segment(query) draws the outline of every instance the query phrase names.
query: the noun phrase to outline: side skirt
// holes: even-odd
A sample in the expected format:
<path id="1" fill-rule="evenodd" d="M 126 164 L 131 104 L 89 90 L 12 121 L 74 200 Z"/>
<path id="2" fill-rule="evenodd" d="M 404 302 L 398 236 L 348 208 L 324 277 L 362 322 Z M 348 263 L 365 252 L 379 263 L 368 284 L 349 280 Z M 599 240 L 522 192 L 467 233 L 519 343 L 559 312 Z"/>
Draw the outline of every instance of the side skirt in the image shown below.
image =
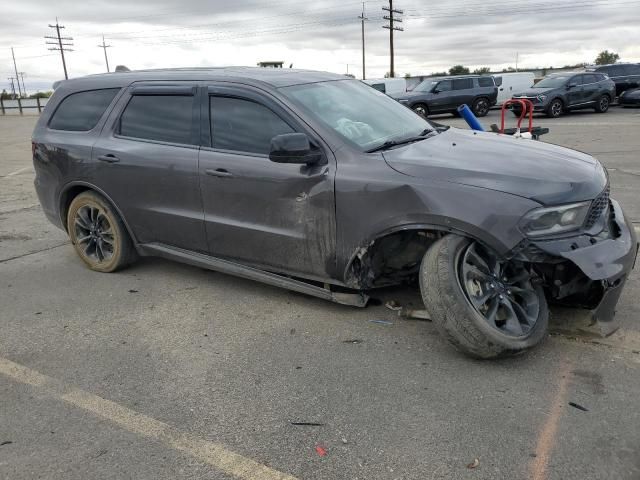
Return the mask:
<path id="1" fill-rule="evenodd" d="M 138 244 L 141 253 L 145 255 L 156 256 L 220 272 L 290 290 L 328 300 L 340 304 L 359 307 L 365 307 L 370 297 L 362 292 L 354 293 L 347 293 L 333 292 L 327 288 L 323 288 L 310 283 L 244 265 L 227 260 L 158 243 Z"/>

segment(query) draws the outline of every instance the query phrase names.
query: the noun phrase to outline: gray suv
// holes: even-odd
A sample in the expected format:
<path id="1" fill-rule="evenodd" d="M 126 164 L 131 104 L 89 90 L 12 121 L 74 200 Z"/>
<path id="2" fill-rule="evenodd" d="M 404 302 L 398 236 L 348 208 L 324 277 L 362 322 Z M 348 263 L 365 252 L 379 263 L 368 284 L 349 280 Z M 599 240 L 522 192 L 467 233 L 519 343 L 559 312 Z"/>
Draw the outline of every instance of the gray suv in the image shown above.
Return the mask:
<path id="1" fill-rule="evenodd" d="M 546 77 L 527 90 L 513 95 L 512 99 L 528 99 L 533 103 L 534 111 L 546 113 L 548 117 L 556 118 L 572 110 L 583 109 L 593 109 L 599 113 L 605 113 L 614 99 L 616 91 L 615 83 L 603 73 L 588 73 L 568 72 L 552 74 Z M 520 116 L 522 108 L 514 104 L 511 109 L 516 116 Z"/>
<path id="2" fill-rule="evenodd" d="M 467 104 L 477 117 L 486 116 L 490 108 L 496 104 L 498 92 L 493 76 L 471 76 L 460 76 L 430 79 L 424 81 L 419 84 L 411 91 L 391 96 L 401 103 L 423 116 L 434 114 L 449 113 L 457 114 L 457 109 L 460 105 Z"/>
<path id="3" fill-rule="evenodd" d="M 163 70 L 105 74 L 63 81 L 57 87 L 32 133 L 36 191 L 47 218 L 67 232 L 80 259 L 92 270 L 111 273 L 146 255 L 159 256 L 271 284 L 351 306 L 365 307 L 373 289 L 401 283 L 418 286 L 435 324 L 452 344 L 472 356 L 487 358 L 516 353 L 532 347 L 546 337 L 549 301 L 590 309 L 603 334 L 615 330 L 614 309 L 637 252 L 636 238 L 619 204 L 610 198 L 607 171 L 591 156 L 557 146 L 486 133 L 437 126 L 363 83 L 336 75 L 309 71 L 230 68 Z"/>

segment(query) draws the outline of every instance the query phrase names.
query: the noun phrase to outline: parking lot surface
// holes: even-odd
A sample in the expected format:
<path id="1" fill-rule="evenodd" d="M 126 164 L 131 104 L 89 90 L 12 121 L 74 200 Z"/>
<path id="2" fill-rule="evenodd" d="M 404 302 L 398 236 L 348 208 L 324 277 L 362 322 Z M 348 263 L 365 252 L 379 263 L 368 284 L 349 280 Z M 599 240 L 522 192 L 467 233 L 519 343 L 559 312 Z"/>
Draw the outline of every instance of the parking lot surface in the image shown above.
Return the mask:
<path id="1" fill-rule="evenodd" d="M 239 478 L 362 479 L 640 479 L 640 274 L 634 270 L 617 309 L 624 327 L 608 339 L 592 338 L 572 328 L 572 315 L 552 309 L 553 334 L 533 352 L 510 360 L 482 362 L 468 359 L 447 346 L 430 322 L 402 319 L 380 304 L 358 310 L 194 267 L 148 258 L 117 274 L 98 274 L 82 266 L 64 233 L 46 222 L 33 189 L 30 136 L 37 117 L 0 116 L 0 478 L 111 479 Z M 582 111 L 556 119 L 536 118 L 535 124 L 552 129 L 542 140 L 586 151 L 600 159 L 609 171 L 613 193 L 634 223 L 640 225 L 640 110 L 613 109 L 605 115 Z M 419 303 L 414 294 L 386 289 L 374 297 Z M 437 122 L 464 127 L 463 120 L 441 115 Z M 498 111 L 481 120 L 485 126 L 499 122 Z"/>

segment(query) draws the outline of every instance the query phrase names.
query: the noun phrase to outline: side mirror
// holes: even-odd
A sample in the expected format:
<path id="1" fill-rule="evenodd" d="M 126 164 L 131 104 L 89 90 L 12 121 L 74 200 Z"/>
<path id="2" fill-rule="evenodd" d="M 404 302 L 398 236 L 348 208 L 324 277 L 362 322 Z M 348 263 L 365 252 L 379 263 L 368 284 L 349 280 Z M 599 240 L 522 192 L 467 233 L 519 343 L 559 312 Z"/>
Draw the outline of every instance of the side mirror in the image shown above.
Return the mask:
<path id="1" fill-rule="evenodd" d="M 569 82 L 571 83 L 568 83 L 566 87 L 567 89 L 568 90 L 573 88 L 577 86 L 577 83 L 573 82 Z"/>
<path id="2" fill-rule="evenodd" d="M 278 163 L 303 164 L 316 164 L 321 160 L 322 156 L 319 150 L 312 150 L 310 142 L 306 134 L 302 133 L 291 133 L 274 136 L 271 140 L 269 157 L 271 161 Z"/>

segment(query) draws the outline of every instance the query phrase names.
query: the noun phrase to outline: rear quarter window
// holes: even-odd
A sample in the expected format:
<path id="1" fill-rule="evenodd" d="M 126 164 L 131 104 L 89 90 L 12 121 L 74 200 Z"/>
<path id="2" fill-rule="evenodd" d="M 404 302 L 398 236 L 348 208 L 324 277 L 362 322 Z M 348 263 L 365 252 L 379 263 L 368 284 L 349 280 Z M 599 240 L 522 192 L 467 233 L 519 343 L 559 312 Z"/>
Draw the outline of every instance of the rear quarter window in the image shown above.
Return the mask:
<path id="1" fill-rule="evenodd" d="M 465 79 L 454 79 L 453 82 L 453 90 L 460 90 L 469 89 L 473 88 L 473 79 L 471 78 L 467 78 Z"/>
<path id="2" fill-rule="evenodd" d="M 186 144 L 192 144 L 193 107 L 194 97 L 185 95 L 133 95 L 120 118 L 119 134 L 126 137 L 171 143 Z"/>
<path id="3" fill-rule="evenodd" d="M 48 128 L 56 130 L 73 131 L 88 131 L 94 128 L 120 89 L 118 88 L 77 92 L 65 97 L 55 110 L 49 122 Z"/>
<path id="4" fill-rule="evenodd" d="M 493 78 L 489 77 L 479 77 L 478 79 L 478 83 L 480 87 L 493 87 L 494 83 Z"/>

